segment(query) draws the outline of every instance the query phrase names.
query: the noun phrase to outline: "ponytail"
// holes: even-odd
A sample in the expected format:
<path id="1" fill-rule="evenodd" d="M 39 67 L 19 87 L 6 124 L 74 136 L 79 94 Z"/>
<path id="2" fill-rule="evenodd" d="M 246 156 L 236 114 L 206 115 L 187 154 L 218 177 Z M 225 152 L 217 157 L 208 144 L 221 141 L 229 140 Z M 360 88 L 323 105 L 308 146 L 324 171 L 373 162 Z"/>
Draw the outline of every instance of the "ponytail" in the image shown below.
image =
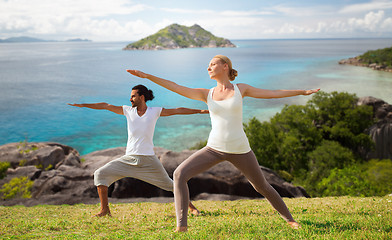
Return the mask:
<path id="1" fill-rule="evenodd" d="M 133 87 L 132 90 L 138 90 L 138 94 L 141 96 L 142 94 L 144 97 L 146 102 L 150 100 L 153 100 L 154 98 L 153 91 L 148 89 L 143 85 L 137 85 Z"/>

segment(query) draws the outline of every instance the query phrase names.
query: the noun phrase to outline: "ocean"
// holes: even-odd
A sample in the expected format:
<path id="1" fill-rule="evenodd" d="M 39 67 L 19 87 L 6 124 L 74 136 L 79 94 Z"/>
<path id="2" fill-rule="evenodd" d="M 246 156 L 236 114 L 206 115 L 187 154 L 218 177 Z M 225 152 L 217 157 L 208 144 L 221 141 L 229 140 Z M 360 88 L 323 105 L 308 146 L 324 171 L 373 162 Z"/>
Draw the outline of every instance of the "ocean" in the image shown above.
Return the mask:
<path id="1" fill-rule="evenodd" d="M 132 86 L 142 84 L 153 90 L 155 97 L 148 105 L 167 108 L 184 107 L 206 109 L 205 103 L 188 99 L 167 90 L 147 80 L 134 77 L 127 73 L 125 69 L 138 69 L 189 87 L 213 88 L 217 82 L 208 78 L 207 67 L 210 59 L 217 54 L 223 54 L 231 58 L 234 68 L 240 73 L 235 82 L 240 82 L 267 89 L 308 89 L 321 88 L 324 92 L 342 91 L 356 94 L 358 97 L 371 96 L 382 99 L 392 104 L 392 73 L 377 71 L 366 68 L 338 64 L 339 60 L 359 55 L 367 51 L 392 46 L 392 39 L 305 39 L 301 40 L 232 40 L 238 48 L 219 48 L 185 49 L 154 51 L 122 51 L 129 42 L 56 42 L 34 43 L 0 43 L 0 144 L 24 141 L 34 142 L 49 141 L 57 142 L 74 147 L 82 155 L 98 150 L 127 145 L 126 117 L 108 111 L 71 107 L 66 103 L 83 103 L 106 102 L 115 105 L 130 105 L 129 98 Z M 210 129 L 209 115 L 166 116 L 159 118 L 155 130 L 154 145 L 175 151 L 180 151 L 193 146 L 200 141 L 207 140 Z M 305 104 L 311 97 L 306 95 L 272 100 L 244 98 L 244 123 L 253 117 L 266 121 L 280 111 L 285 104 Z"/>

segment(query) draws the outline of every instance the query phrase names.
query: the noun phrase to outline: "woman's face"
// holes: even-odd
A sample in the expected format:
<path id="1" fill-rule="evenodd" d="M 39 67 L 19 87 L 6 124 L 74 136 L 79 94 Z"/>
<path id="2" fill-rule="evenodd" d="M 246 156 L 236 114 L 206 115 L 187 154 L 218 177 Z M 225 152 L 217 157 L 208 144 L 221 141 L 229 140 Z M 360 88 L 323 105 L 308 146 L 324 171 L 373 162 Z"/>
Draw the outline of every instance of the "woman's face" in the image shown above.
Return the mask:
<path id="1" fill-rule="evenodd" d="M 219 58 L 213 58 L 210 62 L 208 68 L 207 67 L 208 73 L 211 79 L 215 79 L 222 76 L 227 75 L 226 70 L 228 68 L 227 64 L 223 63 Z"/>

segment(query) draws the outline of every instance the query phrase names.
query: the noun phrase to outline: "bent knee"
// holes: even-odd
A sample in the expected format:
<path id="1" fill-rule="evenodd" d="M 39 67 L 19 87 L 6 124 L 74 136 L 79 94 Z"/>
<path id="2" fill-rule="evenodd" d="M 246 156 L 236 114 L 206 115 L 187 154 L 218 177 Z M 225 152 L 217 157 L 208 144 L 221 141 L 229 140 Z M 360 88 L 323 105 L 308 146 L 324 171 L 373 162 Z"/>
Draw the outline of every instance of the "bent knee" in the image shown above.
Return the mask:
<path id="1" fill-rule="evenodd" d="M 173 175 L 173 179 L 175 182 L 180 181 L 185 181 L 189 180 L 183 170 L 179 168 L 178 168 L 174 171 Z"/>
<path id="2" fill-rule="evenodd" d="M 94 179 L 99 179 L 105 177 L 106 174 L 105 173 L 104 169 L 101 168 L 97 169 L 94 173 Z"/>

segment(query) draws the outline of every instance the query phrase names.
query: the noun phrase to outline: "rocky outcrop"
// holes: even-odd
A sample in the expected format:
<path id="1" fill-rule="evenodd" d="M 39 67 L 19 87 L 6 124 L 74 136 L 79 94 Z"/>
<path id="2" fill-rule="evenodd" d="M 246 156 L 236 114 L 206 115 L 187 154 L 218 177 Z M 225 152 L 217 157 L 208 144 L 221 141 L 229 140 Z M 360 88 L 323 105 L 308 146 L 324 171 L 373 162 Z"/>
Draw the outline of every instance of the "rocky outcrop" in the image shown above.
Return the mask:
<path id="1" fill-rule="evenodd" d="M 374 116 L 378 121 L 368 129 L 367 132 L 371 137 L 375 143 L 375 150 L 369 153 L 367 157 L 369 159 L 375 158 L 380 159 L 392 159 L 392 106 L 384 101 L 373 97 L 364 97 L 359 99 L 358 105 L 368 105 L 373 107 Z"/>
<path id="2" fill-rule="evenodd" d="M 351 58 L 347 59 L 344 59 L 339 61 L 339 64 L 344 65 L 346 64 L 351 65 L 365 67 L 372 68 L 370 69 L 384 71 L 388 72 L 392 72 L 392 68 L 389 67 L 385 65 L 374 63 L 369 63 L 371 64 L 362 61 L 360 57 L 358 57 L 360 56 Z"/>
<path id="3" fill-rule="evenodd" d="M 228 47 L 236 47 L 230 40 L 218 37 L 215 36 L 198 25 L 196 24 L 190 27 L 183 26 L 178 24 L 174 24 L 162 29 L 155 34 L 149 36 L 133 43 L 127 45 L 123 50 L 161 50 L 168 49 L 191 48 L 205 48 Z"/>
<path id="4" fill-rule="evenodd" d="M 76 150 L 70 147 L 55 143 L 29 143 L 22 146 L 25 151 L 21 151 L 21 143 L 13 143 L 0 146 L 0 161 L 7 161 L 12 163 L 12 167 L 8 169 L 6 178 L 0 180 L 0 186 L 8 182 L 13 178 L 21 176 L 26 176 L 34 182 L 32 190 L 32 199 L 21 199 L 1 200 L 0 205 L 9 205 L 22 204 L 28 206 L 39 204 L 65 204 L 88 203 L 98 203 L 99 199 L 93 181 L 93 174 L 96 169 L 114 159 L 123 155 L 125 148 L 121 147 L 94 152 L 80 157 Z M 207 171 L 192 178 L 188 183 L 192 199 L 234 200 L 244 198 L 258 198 L 263 197 L 256 192 L 248 181 L 234 166 L 227 162 L 222 162 Z M 173 194 L 149 184 L 133 178 L 124 178 L 111 185 L 109 189 L 110 202 L 154 201 L 172 201 Z M 275 189 L 284 197 L 310 197 L 303 188 L 294 186 L 286 182 L 270 169 L 261 167 L 266 178 Z M 170 177 L 179 164 L 194 152 L 189 150 L 174 152 L 159 148 L 155 148 L 156 153 L 167 171 Z"/>

